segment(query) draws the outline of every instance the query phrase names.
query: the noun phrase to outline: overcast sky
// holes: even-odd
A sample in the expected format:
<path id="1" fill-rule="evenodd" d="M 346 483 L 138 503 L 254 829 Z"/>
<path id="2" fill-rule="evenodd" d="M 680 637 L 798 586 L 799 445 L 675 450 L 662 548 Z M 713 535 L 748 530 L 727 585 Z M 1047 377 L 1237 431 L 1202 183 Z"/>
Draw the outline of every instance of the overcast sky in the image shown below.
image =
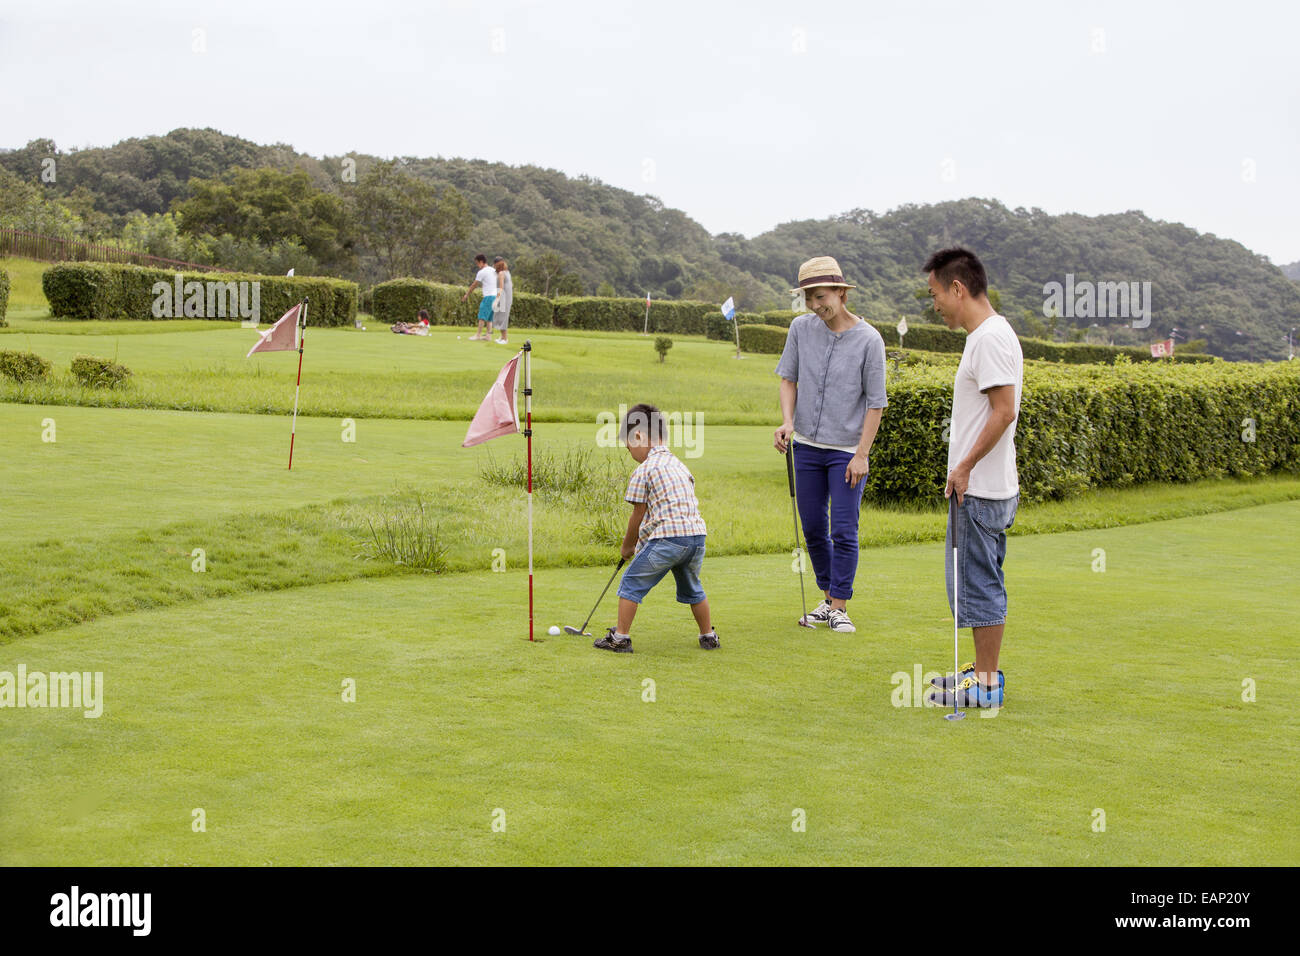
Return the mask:
<path id="1" fill-rule="evenodd" d="M 565 0 L 378 0 L 142 2 L 0 0 L 0 148 L 50 136 L 62 148 L 98 146 L 182 127 L 211 127 L 264 144 L 280 141 L 312 154 L 441 155 L 551 167 L 657 197 L 714 231 L 756 234 L 784 221 L 972 196 L 1053 212 L 1108 213 L 1134 209 L 1235 240 L 1281 264 L 1300 259 L 1300 64 L 1300 5 L 1293 2 L 960 2 L 815 4 L 764 0 L 624 3 Z"/>

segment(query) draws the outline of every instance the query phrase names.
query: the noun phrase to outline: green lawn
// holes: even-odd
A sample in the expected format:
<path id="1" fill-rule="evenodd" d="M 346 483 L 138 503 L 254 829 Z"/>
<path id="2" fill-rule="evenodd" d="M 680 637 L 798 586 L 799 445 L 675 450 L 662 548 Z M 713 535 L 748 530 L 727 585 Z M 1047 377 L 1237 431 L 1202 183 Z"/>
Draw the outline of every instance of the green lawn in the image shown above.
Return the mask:
<path id="1" fill-rule="evenodd" d="M 933 543 L 868 551 L 858 578 L 858 636 L 832 639 L 796 628 L 797 584 L 784 556 L 709 559 L 704 573 L 724 647 L 712 654 L 696 648 L 688 615 L 663 590 L 653 593 L 634 629 L 635 655 L 611 656 L 569 636 L 526 642 L 522 571 L 340 583 L 137 614 L 28 638 L 0 649 L 0 669 L 104 671 L 106 709 L 98 720 L 65 710 L 7 711 L 0 818 L 0 864 L 767 864 L 846 863 L 935 864 L 954 834 L 981 834 L 981 864 L 1290 864 L 1300 850 L 1293 795 L 1300 726 L 1290 699 L 1300 596 L 1282 585 L 1277 569 L 1295 566 L 1295 502 L 1156 524 L 1016 539 L 1007 560 L 1013 610 L 1004 657 L 1009 703 L 1000 717 L 947 723 L 934 708 L 894 707 L 903 675 L 944 668 L 952 654 L 939 551 Z M 580 623 L 606 576 L 603 569 L 541 571 L 536 582 L 539 623 Z M 1108 553 L 1106 573 L 1092 571 L 1094 548 Z M 193 809 L 205 811 L 207 832 L 191 831 Z M 1257 681 L 1257 701 L 1242 701 L 1243 680 Z M 356 681 L 356 703 L 340 700 L 346 678 Z M 791 830 L 795 810 L 806 812 L 806 833 Z M 505 812 L 505 832 L 491 830 L 495 810 Z M 1095 810 L 1105 811 L 1105 832 L 1094 832 Z M 646 679 L 654 680 L 655 701 L 643 702 Z"/>
<path id="2" fill-rule="evenodd" d="M 680 337 L 663 366 L 640 335 L 517 330 L 537 344 L 535 546 L 538 643 L 525 641 L 527 537 L 523 489 L 491 479 L 522 464 L 522 436 L 461 449 L 468 418 L 511 349 L 465 341 L 466 330 L 439 329 L 428 339 L 346 329 L 309 331 L 293 472 L 285 470 L 296 355 L 243 356 L 256 336 L 233 323 L 55 322 L 37 298 L 40 270 L 7 260 L 16 290 L 0 348 L 34 350 L 56 364 L 51 383 L 0 387 L 0 672 L 103 671 L 106 702 L 97 720 L 66 709 L 0 709 L 0 864 L 695 863 L 942 863 L 955 836 L 979 834 L 982 864 L 1289 864 L 1300 849 L 1294 794 L 1300 745 L 1291 693 L 1300 598 L 1287 580 L 1299 557 L 1300 475 L 1107 490 L 1021 508 L 1009 547 L 1008 708 L 998 717 L 947 723 L 934 708 L 898 706 L 914 675 L 951 665 L 951 622 L 942 588 L 942 507 L 863 510 L 853 638 L 799 630 L 788 486 L 770 437 L 776 419 L 775 356 L 731 357 L 730 345 Z M 661 585 L 641 611 L 631 658 L 593 651 L 589 639 L 544 636 L 548 624 L 580 624 L 608 578 L 629 507 L 620 498 L 633 463 L 623 449 L 599 446 L 596 413 L 650 397 L 663 407 L 705 413 L 688 461 L 710 532 L 704 579 L 724 646 L 700 652 L 687 613 Z M 440 574 L 410 568 L 378 545 L 375 532 L 415 521 L 441 549 Z M 71 384 L 66 365 L 79 352 L 116 358 L 137 372 L 129 389 L 99 393 Z M 610 596 L 591 628 L 612 624 Z M 340 699 L 346 679 L 356 681 L 356 703 Z M 206 813 L 206 833 L 191 828 L 195 808 Z"/>

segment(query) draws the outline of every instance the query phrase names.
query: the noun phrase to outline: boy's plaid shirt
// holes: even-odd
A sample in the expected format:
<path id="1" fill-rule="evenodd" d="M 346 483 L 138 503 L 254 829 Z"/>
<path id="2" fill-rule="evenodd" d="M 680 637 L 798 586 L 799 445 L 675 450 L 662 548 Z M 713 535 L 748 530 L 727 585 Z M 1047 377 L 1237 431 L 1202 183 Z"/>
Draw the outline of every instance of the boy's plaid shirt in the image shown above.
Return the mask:
<path id="1" fill-rule="evenodd" d="M 654 538 L 700 535 L 707 534 L 706 525 L 699 513 L 693 477 L 687 468 L 671 451 L 667 445 L 655 445 L 650 448 L 647 458 L 635 469 L 630 478 L 625 500 L 632 504 L 646 503 L 647 510 L 640 527 L 637 549 L 638 553 L 645 543 Z"/>

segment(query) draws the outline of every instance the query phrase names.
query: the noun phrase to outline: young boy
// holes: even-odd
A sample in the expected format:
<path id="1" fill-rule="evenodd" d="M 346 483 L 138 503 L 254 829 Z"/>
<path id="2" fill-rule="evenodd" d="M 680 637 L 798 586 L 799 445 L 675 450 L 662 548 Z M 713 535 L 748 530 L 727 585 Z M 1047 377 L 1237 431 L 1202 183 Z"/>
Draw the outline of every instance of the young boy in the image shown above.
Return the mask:
<path id="1" fill-rule="evenodd" d="M 632 653 L 630 630 L 639 605 L 646 595 L 670 570 L 674 575 L 679 603 L 689 604 L 699 629 L 699 646 L 705 650 L 719 647 L 719 637 L 711 626 L 709 605 L 699 577 L 705 550 L 706 526 L 699 513 L 692 474 L 667 446 L 666 424 L 662 414 L 654 405 L 637 404 L 628 410 L 620 435 L 638 466 L 632 473 L 625 498 L 634 507 L 621 549 L 623 559 L 633 558 L 620 582 L 618 621 L 593 647 L 621 653 Z"/>

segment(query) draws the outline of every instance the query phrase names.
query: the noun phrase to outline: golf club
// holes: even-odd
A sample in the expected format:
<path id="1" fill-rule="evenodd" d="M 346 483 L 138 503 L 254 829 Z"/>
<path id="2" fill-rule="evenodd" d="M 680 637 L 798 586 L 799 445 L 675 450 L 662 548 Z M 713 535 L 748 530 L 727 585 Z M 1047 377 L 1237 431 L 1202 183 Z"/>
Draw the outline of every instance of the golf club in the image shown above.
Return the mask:
<path id="1" fill-rule="evenodd" d="M 954 626 L 954 656 L 953 713 L 944 715 L 946 720 L 959 720 L 964 718 L 965 713 L 957 710 L 957 699 L 960 674 L 958 668 L 958 634 L 959 606 L 958 602 L 959 584 L 958 550 L 957 545 L 958 523 L 956 519 L 957 509 L 957 494 L 955 488 L 949 499 L 949 515 L 953 546 L 952 552 L 953 566 L 953 604 Z"/>
<path id="2" fill-rule="evenodd" d="M 621 557 L 614 571 L 588 617 L 580 629 L 565 625 L 564 631 L 573 635 L 591 636 L 586 629 L 591 619 L 608 589 L 615 577 L 624 565 L 625 560 Z"/>
<path id="3" fill-rule="evenodd" d="M 801 626 L 811 629 L 815 629 L 814 625 L 807 620 L 807 612 L 803 570 L 805 549 L 801 547 L 801 536 L 798 523 L 792 454 L 793 441 L 788 439 L 786 453 L 787 472 L 794 524 L 796 553 L 799 565 L 801 600 L 803 614 L 797 623 Z"/>

